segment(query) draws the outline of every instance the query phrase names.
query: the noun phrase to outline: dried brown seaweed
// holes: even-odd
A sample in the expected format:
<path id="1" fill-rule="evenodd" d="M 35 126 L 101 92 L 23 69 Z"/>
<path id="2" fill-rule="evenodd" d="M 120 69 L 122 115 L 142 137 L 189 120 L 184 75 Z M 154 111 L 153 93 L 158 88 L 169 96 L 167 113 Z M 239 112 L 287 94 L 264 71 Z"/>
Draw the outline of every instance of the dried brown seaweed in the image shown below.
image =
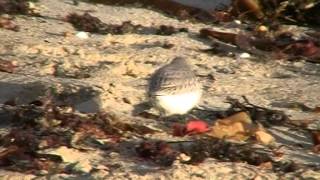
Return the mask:
<path id="1" fill-rule="evenodd" d="M 70 14 L 66 17 L 66 21 L 70 22 L 77 29 L 81 31 L 83 31 L 102 34 L 125 34 L 129 33 L 146 34 L 168 35 L 170 35 L 181 32 L 188 32 L 188 28 L 176 28 L 172 26 L 162 25 L 158 27 L 148 27 L 141 25 L 135 25 L 133 24 L 129 21 L 124 22 L 120 25 L 110 24 L 103 23 L 101 20 L 96 17 L 93 16 L 86 12 L 82 15 L 81 15 L 74 13 Z"/>

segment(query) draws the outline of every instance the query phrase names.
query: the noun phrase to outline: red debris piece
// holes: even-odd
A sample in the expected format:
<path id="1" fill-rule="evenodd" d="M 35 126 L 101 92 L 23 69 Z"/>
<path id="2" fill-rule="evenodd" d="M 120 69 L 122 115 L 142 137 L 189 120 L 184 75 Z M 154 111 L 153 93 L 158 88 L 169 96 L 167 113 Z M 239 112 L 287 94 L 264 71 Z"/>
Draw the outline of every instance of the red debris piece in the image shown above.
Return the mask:
<path id="1" fill-rule="evenodd" d="M 209 130 L 208 125 L 205 121 L 199 120 L 192 120 L 188 122 L 186 126 L 186 133 L 189 134 L 195 134 L 207 132 Z"/>
<path id="2" fill-rule="evenodd" d="M 178 124 L 174 124 L 173 127 L 173 135 L 176 136 L 183 136 L 187 135 L 198 134 L 206 132 L 209 130 L 208 124 L 204 121 L 195 119 L 196 120 L 190 120 L 186 125 Z"/>

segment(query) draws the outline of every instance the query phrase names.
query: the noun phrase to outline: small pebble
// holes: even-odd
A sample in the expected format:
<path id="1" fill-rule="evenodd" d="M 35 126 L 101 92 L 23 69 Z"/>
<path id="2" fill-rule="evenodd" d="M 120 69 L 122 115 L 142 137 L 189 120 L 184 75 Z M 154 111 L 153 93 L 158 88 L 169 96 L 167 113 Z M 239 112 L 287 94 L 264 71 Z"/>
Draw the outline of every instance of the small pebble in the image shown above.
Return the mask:
<path id="1" fill-rule="evenodd" d="M 294 62 L 293 65 L 298 68 L 304 67 L 305 64 L 303 62 L 299 61 L 298 62 Z"/>
<path id="2" fill-rule="evenodd" d="M 76 36 L 81 39 L 88 39 L 89 37 L 88 33 L 86 32 L 81 31 L 77 33 Z"/>
<path id="3" fill-rule="evenodd" d="M 238 57 L 241 59 L 247 59 L 251 57 L 252 56 L 248 53 L 241 53 L 241 55 L 240 53 Z"/>
<path id="4" fill-rule="evenodd" d="M 258 27 L 257 30 L 258 32 L 263 33 L 268 32 L 268 28 L 269 27 L 262 25 Z"/>
<path id="5" fill-rule="evenodd" d="M 182 161 L 190 161 L 191 159 L 191 157 L 183 153 L 179 154 L 178 158 Z"/>
<path id="6" fill-rule="evenodd" d="M 243 23 L 239 20 L 235 20 L 233 21 L 237 24 L 241 24 Z"/>
<path id="7" fill-rule="evenodd" d="M 125 97 L 124 99 L 123 97 L 123 101 L 128 104 L 132 104 L 132 103 L 129 99 Z"/>

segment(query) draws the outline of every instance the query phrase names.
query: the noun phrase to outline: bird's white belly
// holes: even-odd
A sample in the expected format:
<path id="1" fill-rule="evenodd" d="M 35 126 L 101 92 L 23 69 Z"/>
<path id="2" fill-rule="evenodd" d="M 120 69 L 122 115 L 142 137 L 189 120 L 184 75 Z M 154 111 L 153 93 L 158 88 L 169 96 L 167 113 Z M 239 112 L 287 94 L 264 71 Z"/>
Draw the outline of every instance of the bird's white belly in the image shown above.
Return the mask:
<path id="1" fill-rule="evenodd" d="M 165 111 L 167 115 L 180 114 L 185 114 L 195 106 L 197 105 L 200 100 L 202 92 L 201 90 L 197 90 L 199 91 L 185 93 L 177 95 L 157 96 L 157 102 L 160 107 L 165 110 Z"/>

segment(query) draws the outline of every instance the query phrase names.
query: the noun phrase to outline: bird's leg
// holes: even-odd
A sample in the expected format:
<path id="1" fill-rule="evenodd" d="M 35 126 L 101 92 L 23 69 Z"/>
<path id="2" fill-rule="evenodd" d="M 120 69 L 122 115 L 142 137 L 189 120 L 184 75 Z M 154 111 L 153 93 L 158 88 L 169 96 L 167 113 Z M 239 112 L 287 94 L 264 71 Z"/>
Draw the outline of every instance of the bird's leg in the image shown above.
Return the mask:
<path id="1" fill-rule="evenodd" d="M 165 117 L 165 112 L 163 110 L 159 110 L 159 119 L 161 120 L 165 120 L 166 116 Z"/>
<path id="2" fill-rule="evenodd" d="M 189 114 L 185 115 L 185 120 L 196 119 L 198 119 L 198 117 L 197 117 L 193 114 Z"/>

